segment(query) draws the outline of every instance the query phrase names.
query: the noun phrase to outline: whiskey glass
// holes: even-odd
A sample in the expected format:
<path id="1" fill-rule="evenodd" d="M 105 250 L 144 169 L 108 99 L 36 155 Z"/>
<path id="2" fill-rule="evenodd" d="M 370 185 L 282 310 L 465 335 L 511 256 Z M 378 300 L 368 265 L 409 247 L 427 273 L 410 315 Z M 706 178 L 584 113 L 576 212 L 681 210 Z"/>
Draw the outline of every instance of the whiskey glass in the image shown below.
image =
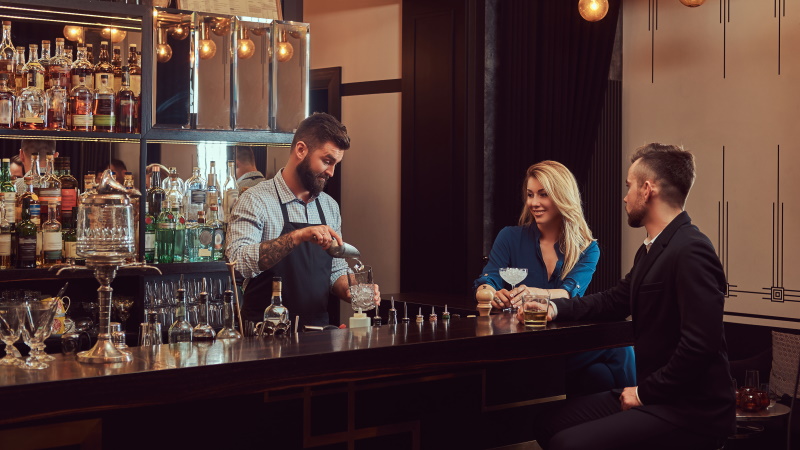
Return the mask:
<path id="1" fill-rule="evenodd" d="M 368 311 L 375 308 L 374 298 L 375 292 L 375 287 L 373 277 L 372 267 L 365 265 L 355 268 L 347 268 L 348 277 L 349 291 L 351 295 L 351 305 L 354 310 Z"/>

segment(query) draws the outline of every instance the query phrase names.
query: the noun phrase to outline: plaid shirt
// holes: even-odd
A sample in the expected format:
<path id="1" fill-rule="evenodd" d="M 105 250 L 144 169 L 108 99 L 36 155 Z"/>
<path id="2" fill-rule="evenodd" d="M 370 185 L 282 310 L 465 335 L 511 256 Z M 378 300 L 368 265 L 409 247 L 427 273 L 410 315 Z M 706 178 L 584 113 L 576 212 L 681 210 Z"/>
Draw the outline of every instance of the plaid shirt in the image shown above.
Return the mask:
<path id="1" fill-rule="evenodd" d="M 318 225 L 322 223 L 315 203 L 319 201 L 328 226 L 341 236 L 341 216 L 338 205 L 328 194 L 322 193 L 307 205 L 293 194 L 282 177 L 282 168 L 273 179 L 259 183 L 242 193 L 235 205 L 230 218 L 227 239 L 226 253 L 229 261 L 236 261 L 236 268 L 246 279 L 244 284 L 261 273 L 258 267 L 260 243 L 278 238 L 281 234 L 284 224 L 280 205 L 285 203 L 290 222 Z M 332 286 L 339 277 L 346 274 L 347 265 L 344 259 L 333 258 L 330 285 Z"/>

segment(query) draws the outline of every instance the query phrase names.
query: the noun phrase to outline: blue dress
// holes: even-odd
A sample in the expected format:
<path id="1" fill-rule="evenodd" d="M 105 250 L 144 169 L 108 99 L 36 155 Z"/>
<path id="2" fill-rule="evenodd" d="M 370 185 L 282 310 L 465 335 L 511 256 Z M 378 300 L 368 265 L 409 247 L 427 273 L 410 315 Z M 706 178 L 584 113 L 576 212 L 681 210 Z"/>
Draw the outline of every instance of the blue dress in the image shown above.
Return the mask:
<path id="1" fill-rule="evenodd" d="M 558 260 L 549 280 L 539 243 L 540 235 L 539 229 L 535 225 L 506 227 L 501 230 L 492 247 L 488 262 L 481 275 L 474 283 L 474 290 L 483 284 L 487 284 L 498 290 L 503 288 L 510 289 L 510 285 L 504 282 L 498 273 L 501 267 L 515 267 L 528 268 L 528 275 L 521 284 L 531 287 L 547 289 L 562 289 L 568 292 L 571 298 L 583 295 L 590 282 L 600 255 L 599 247 L 596 242 L 592 242 L 583 253 L 576 264 L 562 281 L 561 277 L 564 257 L 557 244 L 554 245 Z M 623 347 L 585 352 L 570 356 L 567 360 L 567 393 L 577 395 L 636 385 L 634 352 L 632 347 Z"/>

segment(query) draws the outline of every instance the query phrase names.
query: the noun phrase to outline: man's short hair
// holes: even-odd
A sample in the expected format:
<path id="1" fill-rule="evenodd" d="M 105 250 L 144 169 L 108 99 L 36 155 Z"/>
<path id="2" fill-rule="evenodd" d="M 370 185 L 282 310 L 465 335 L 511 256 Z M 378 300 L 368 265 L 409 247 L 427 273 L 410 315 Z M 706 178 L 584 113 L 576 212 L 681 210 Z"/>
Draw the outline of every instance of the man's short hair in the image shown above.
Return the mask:
<path id="1" fill-rule="evenodd" d="M 254 154 L 253 150 L 251 146 L 237 146 L 235 150 L 235 159 L 237 164 L 248 165 L 255 165 L 255 161 Z"/>
<path id="2" fill-rule="evenodd" d="M 42 160 L 47 153 L 54 153 L 56 149 L 56 142 L 53 140 L 48 140 L 26 139 L 27 140 L 22 140 L 21 149 L 28 160 L 33 153 L 38 153 Z"/>
<path id="3" fill-rule="evenodd" d="M 126 165 L 122 160 L 116 159 L 111 159 L 109 163 L 109 166 L 113 166 L 123 172 L 127 171 L 127 169 Z"/>
<path id="4" fill-rule="evenodd" d="M 683 208 L 695 178 L 695 164 L 693 155 L 679 146 L 656 143 L 651 143 L 637 149 L 631 158 L 631 164 L 640 160 L 640 167 L 637 176 L 639 181 L 643 182 L 645 177 L 652 177 L 653 181 L 659 186 L 661 197 L 670 204 Z"/>
<path id="5" fill-rule="evenodd" d="M 292 143 L 292 149 L 300 141 L 304 142 L 311 152 L 329 142 L 341 150 L 347 150 L 350 146 L 350 139 L 347 133 L 346 127 L 330 114 L 324 113 L 314 113 L 301 122 L 294 136 Z"/>

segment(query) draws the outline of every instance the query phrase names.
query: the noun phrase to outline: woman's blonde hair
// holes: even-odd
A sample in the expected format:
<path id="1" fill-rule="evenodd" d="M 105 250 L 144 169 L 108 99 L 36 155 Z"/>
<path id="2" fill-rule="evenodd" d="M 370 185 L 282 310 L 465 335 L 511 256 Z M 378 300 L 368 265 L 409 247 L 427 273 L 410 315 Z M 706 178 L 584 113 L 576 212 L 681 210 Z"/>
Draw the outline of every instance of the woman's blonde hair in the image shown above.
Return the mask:
<path id="1" fill-rule="evenodd" d="M 559 239 L 559 249 L 564 255 L 564 261 L 561 274 L 561 279 L 565 278 L 580 259 L 581 254 L 594 240 L 591 232 L 585 220 L 581 204 L 581 197 L 575 177 L 563 164 L 555 161 L 546 160 L 530 166 L 527 170 L 525 179 L 523 183 L 523 202 L 527 196 L 527 183 L 529 178 L 534 178 L 541 184 L 548 195 L 561 213 L 562 221 Z M 534 217 L 525 203 L 519 221 L 519 225 L 524 226 L 535 224 Z"/>

